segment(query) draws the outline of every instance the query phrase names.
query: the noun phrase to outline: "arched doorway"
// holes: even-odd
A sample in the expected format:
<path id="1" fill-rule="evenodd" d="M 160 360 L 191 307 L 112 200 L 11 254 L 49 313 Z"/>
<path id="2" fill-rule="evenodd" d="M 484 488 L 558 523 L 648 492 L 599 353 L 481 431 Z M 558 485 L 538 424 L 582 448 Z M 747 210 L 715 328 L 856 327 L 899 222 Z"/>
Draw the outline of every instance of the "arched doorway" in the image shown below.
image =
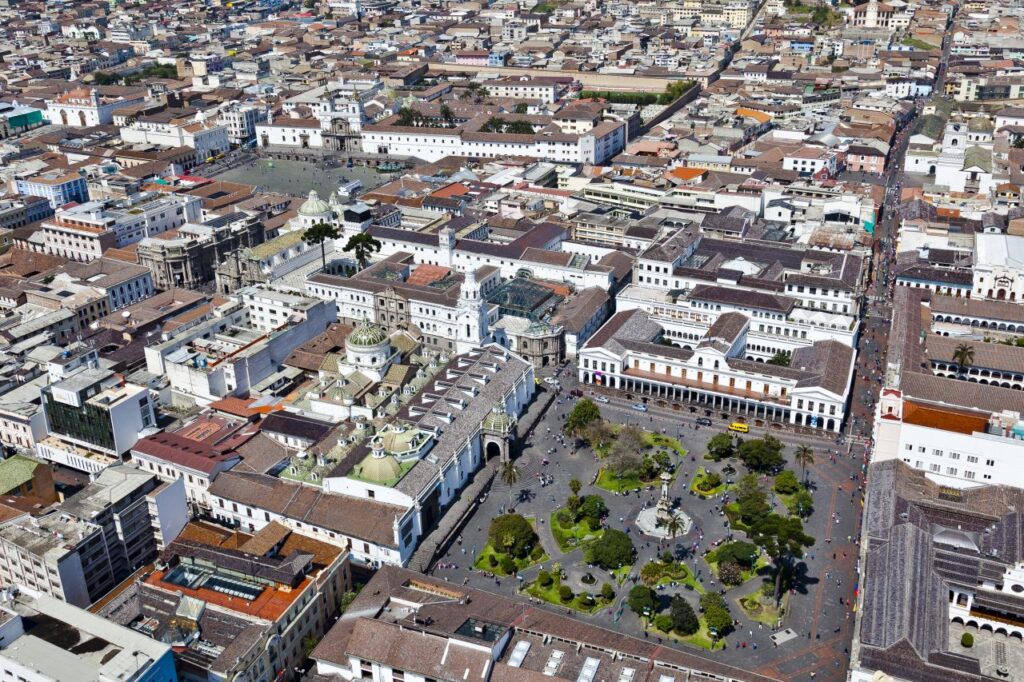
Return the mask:
<path id="1" fill-rule="evenodd" d="M 486 443 L 485 450 L 485 457 L 488 461 L 494 457 L 498 457 L 500 458 L 502 454 L 502 450 L 498 443 L 494 441 Z"/>
<path id="2" fill-rule="evenodd" d="M 84 111 L 79 111 L 78 117 L 79 117 L 80 126 L 82 127 L 86 127 L 87 123 L 86 122 L 86 117 Z"/>
<path id="3" fill-rule="evenodd" d="M 62 125 L 67 126 L 68 124 L 68 119 L 66 110 L 61 110 L 60 112 L 61 122 L 62 120 Z"/>

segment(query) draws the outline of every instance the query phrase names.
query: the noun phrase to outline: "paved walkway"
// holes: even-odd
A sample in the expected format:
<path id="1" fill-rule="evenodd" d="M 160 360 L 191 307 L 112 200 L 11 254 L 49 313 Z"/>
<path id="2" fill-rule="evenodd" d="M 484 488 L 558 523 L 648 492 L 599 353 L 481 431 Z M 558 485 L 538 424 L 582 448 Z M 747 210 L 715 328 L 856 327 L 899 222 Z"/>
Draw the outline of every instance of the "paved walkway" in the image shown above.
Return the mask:
<path id="1" fill-rule="evenodd" d="M 698 465 L 720 470 L 726 465 L 702 461 L 708 439 L 722 429 L 725 423 L 716 418 L 714 428 L 695 428 L 694 418 L 704 415 L 653 410 L 649 413 L 636 413 L 620 398 L 599 406 L 606 420 L 616 423 L 634 423 L 678 437 L 692 455 L 679 460 L 682 471 L 669 490 L 695 522 L 691 533 L 668 544 L 639 535 L 631 523 L 643 506 L 655 503 L 658 493 L 654 488 L 620 496 L 591 486 L 598 466 L 588 448 L 576 451 L 558 433 L 572 402 L 561 397 L 546 410 L 517 463 L 524 474 L 513 488 L 495 479 L 486 500 L 476 509 L 461 531 L 462 543 L 450 547 L 434 572 L 435 576 L 515 597 L 519 581 L 513 578 L 490 578 L 470 568 L 476 553 L 485 546 L 489 520 L 508 509 L 511 499 L 516 511 L 535 518 L 540 540 L 551 559 L 522 572 L 523 583 L 533 580 L 541 568 L 549 570 L 558 562 L 569 574 L 568 580 L 573 589 L 596 592 L 611 576 L 599 569 L 586 567 L 580 549 L 561 554 L 548 527 L 550 514 L 563 505 L 573 477 L 583 482 L 582 495 L 600 493 L 609 507 L 608 526 L 629 532 L 639 550 L 634 573 L 668 547 L 698 576 L 707 589 L 722 589 L 713 583 L 702 553 L 717 541 L 725 541 L 729 532 L 717 507 L 721 501 L 689 495 L 689 484 Z M 807 532 L 819 540 L 798 565 L 799 577 L 781 627 L 794 629 L 800 637 L 774 648 L 770 640 L 773 629 L 747 620 L 736 600 L 760 589 L 761 581 L 756 579 L 726 592 L 732 614 L 741 623 L 727 639 L 729 649 L 711 652 L 678 643 L 664 643 L 787 681 L 807 679 L 813 670 L 817 680 L 844 680 L 853 622 L 837 599 L 853 596 L 857 547 L 846 540 L 856 536 L 860 511 L 859 480 L 850 480 L 859 473 L 863 449 L 853 445 L 852 456 L 830 454 L 827 450 L 848 449 L 810 434 L 772 432 L 789 445 L 812 444 L 817 462 L 807 470 L 817 490 L 814 494 L 816 510 L 806 525 Z M 640 620 L 623 604 L 632 580 L 617 589 L 616 602 L 592 615 L 574 615 L 638 637 L 645 637 Z M 683 594 L 696 607 L 697 596 L 689 590 L 668 587 L 659 592 L 666 605 L 673 593 Z M 567 608 L 532 600 L 538 607 L 566 614 Z M 578 579 L 590 571 L 598 581 L 586 587 Z M 577 386 L 571 377 L 562 377 L 565 391 Z M 556 450 L 547 466 L 541 463 L 550 447 Z M 552 485 L 540 485 L 538 474 L 553 480 Z M 740 477 L 743 466 L 734 462 Z M 696 543 L 696 554 L 689 550 Z"/>

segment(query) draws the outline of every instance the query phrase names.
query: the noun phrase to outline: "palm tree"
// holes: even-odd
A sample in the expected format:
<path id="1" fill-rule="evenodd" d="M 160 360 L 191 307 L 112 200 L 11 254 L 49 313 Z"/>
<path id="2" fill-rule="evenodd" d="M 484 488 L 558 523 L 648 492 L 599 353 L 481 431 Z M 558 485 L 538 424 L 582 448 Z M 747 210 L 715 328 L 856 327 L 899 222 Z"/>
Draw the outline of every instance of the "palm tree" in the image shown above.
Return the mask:
<path id="1" fill-rule="evenodd" d="M 372 253 L 379 252 L 383 245 L 377 240 L 367 233 L 359 233 L 352 236 L 348 241 L 342 251 L 348 252 L 352 251 L 359 265 L 360 270 L 364 269 L 369 256 Z"/>
<path id="2" fill-rule="evenodd" d="M 967 344 L 959 344 L 954 351 L 952 360 L 958 365 L 958 377 L 962 377 L 965 370 L 972 365 L 974 356 L 974 347 Z"/>
<path id="3" fill-rule="evenodd" d="M 684 531 L 685 527 L 684 523 L 678 515 L 674 514 L 664 523 L 664 530 L 669 536 L 670 540 L 673 540 Z"/>
<path id="4" fill-rule="evenodd" d="M 801 467 L 805 484 L 806 484 L 807 480 L 806 470 L 809 465 L 813 465 L 814 461 L 814 454 L 812 448 L 806 445 L 801 445 L 796 450 L 794 456 L 796 461 Z"/>
<path id="5" fill-rule="evenodd" d="M 446 128 L 454 128 L 454 114 L 452 110 L 448 105 L 445 104 L 440 107 L 439 113 Z"/>
<path id="6" fill-rule="evenodd" d="M 328 239 L 335 239 L 340 236 L 337 228 L 330 224 L 321 222 L 313 225 L 304 232 L 302 238 L 304 242 L 312 246 L 318 244 L 321 246 L 322 262 L 323 268 L 326 269 L 325 244 Z"/>
<path id="7" fill-rule="evenodd" d="M 519 469 L 513 461 L 509 460 L 502 464 L 499 475 L 502 481 L 509 486 L 509 507 L 512 508 L 512 488 L 520 479 L 521 473 Z"/>

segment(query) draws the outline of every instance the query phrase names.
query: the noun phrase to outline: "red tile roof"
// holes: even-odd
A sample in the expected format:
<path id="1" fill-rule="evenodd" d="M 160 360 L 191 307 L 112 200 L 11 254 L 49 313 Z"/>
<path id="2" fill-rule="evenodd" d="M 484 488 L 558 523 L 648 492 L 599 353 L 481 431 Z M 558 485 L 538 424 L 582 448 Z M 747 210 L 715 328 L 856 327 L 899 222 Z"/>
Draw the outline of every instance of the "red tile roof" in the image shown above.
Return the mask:
<path id="1" fill-rule="evenodd" d="M 223 463 L 239 457 L 233 452 L 225 453 L 217 450 L 201 442 L 192 440 L 173 433 L 163 432 L 141 439 L 133 446 L 132 450 L 141 454 L 208 474 L 212 473 Z"/>

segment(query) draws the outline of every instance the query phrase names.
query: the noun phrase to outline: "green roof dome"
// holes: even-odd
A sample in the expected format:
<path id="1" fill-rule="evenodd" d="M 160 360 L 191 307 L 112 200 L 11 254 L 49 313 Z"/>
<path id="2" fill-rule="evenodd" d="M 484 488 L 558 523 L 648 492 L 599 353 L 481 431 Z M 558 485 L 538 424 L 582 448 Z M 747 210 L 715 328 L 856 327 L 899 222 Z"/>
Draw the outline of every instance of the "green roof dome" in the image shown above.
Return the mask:
<path id="1" fill-rule="evenodd" d="M 401 472 L 401 466 L 394 456 L 386 454 L 382 449 L 375 449 L 370 456 L 364 459 L 358 470 L 358 475 L 362 478 L 375 482 L 381 482 L 390 481 L 400 476 Z"/>
<path id="2" fill-rule="evenodd" d="M 484 419 L 482 426 L 485 429 L 501 433 L 506 433 L 510 431 L 512 426 L 512 419 L 507 413 L 503 404 L 499 403 L 494 405 L 490 413 Z"/>
<path id="3" fill-rule="evenodd" d="M 330 213 L 331 209 L 328 203 L 319 198 L 318 194 L 315 190 L 311 190 L 306 201 L 302 204 L 298 210 L 299 215 L 312 217 L 325 215 Z"/>
<path id="4" fill-rule="evenodd" d="M 382 328 L 367 321 L 363 321 L 354 331 L 350 333 L 346 340 L 347 345 L 368 347 L 382 344 L 388 341 L 389 337 L 387 332 Z"/>

